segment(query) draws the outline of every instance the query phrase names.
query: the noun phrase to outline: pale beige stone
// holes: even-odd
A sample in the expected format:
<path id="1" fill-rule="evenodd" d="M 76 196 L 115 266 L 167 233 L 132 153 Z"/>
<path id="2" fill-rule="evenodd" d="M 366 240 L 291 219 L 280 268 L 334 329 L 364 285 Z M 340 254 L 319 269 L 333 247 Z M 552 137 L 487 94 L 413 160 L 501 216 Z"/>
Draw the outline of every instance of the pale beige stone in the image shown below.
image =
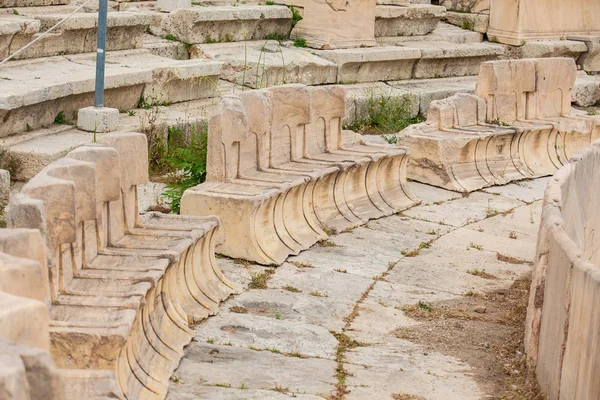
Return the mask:
<path id="1" fill-rule="evenodd" d="M 183 353 L 182 348 L 191 338 L 191 325 L 217 312 L 218 303 L 228 297 L 235 289 L 219 270 L 214 260 L 214 239 L 219 220 L 215 217 L 170 216 L 157 213 L 138 215 L 137 186 L 148 182 L 148 161 L 146 135 L 136 133 L 103 134 L 98 143 L 79 147 L 64 158 L 50 164 L 23 187 L 21 196 L 15 197 L 8 208 L 12 227 L 44 225 L 49 258 L 50 318 L 51 353 L 59 367 L 91 371 L 73 376 L 75 393 L 103 393 L 118 397 L 159 399 L 165 397 L 169 378 Z M 111 374 L 95 374 L 95 370 L 108 370 Z M 40 302 L 47 318 L 47 307 Z"/>
<path id="2" fill-rule="evenodd" d="M 97 16 L 92 13 L 76 13 L 68 19 L 51 35 L 46 35 L 15 57 L 15 59 L 27 59 L 65 54 L 73 54 L 95 52 L 97 44 Z M 114 13 L 110 12 L 107 21 L 108 26 L 107 33 L 107 50 L 121 50 L 141 48 L 143 43 L 142 38 L 145 28 L 152 21 L 152 17 L 146 14 L 127 12 Z M 38 21 L 39 32 L 33 29 L 23 30 L 14 35 L 10 43 L 9 51 L 10 55 L 20 49 L 68 15 L 61 14 L 33 13 L 26 13 L 28 19 L 33 18 Z"/>
<path id="3" fill-rule="evenodd" d="M 450 12 L 450 11 L 446 13 L 445 20 L 449 23 L 455 25 L 464 29 L 482 33 L 486 33 L 488 29 L 489 23 L 489 15 L 485 14 L 472 13 L 458 12 Z"/>
<path id="4" fill-rule="evenodd" d="M 443 0 L 439 1 L 439 6 L 444 6 L 447 10 L 452 11 L 457 11 L 463 13 L 489 13 L 490 5 L 490 0 Z"/>
<path id="5" fill-rule="evenodd" d="M 600 3 L 593 0 L 520 0 L 511 1 L 497 0 L 490 0 L 490 25 L 488 31 L 488 37 L 499 42 L 519 46 L 530 40 L 549 40 L 563 39 L 570 35 L 599 35 L 600 27 L 592 16 L 600 15 Z"/>
<path id="6" fill-rule="evenodd" d="M 202 7 L 198 6 L 173 11 L 163 17 L 159 26 L 152 26 L 153 32 L 163 37 L 168 34 L 173 35 L 178 39 L 186 43 L 197 44 L 206 43 L 240 41 L 264 39 L 269 35 L 278 35 L 287 36 L 292 28 L 292 13 L 287 7 L 276 5 L 252 5 L 238 4 L 234 6 L 229 4 L 225 6 Z"/>
<path id="7" fill-rule="evenodd" d="M 587 47 L 587 52 L 581 55 L 577 61 L 578 65 L 580 65 L 583 70 L 590 72 L 600 72 L 600 35 L 597 36 L 586 35 L 582 36 L 569 36 L 568 39 L 570 40 L 583 42 Z"/>
<path id="8" fill-rule="evenodd" d="M 334 0 L 308 0 L 303 3 L 303 18 L 292 30 L 291 38 L 304 38 L 309 47 L 326 50 L 332 49 L 375 46 L 375 26 L 376 0 L 350 0 L 346 1 Z"/>
<path id="9" fill-rule="evenodd" d="M 596 141 L 593 145 L 574 156 L 571 161 L 559 170 L 548 185 L 545 196 L 530 296 L 526 326 L 525 345 L 529 369 L 535 372 L 542 391 L 550 399 L 566 398 L 575 399 L 597 398 L 600 394 L 600 386 L 595 376 L 596 364 L 600 350 L 599 338 L 600 321 L 594 308 L 600 287 L 598 269 L 600 262 L 598 242 L 596 238 L 600 220 L 597 204 L 597 194 L 600 189 L 598 176 L 600 172 L 600 142 Z"/>
<path id="10" fill-rule="evenodd" d="M 47 57 L 34 60 L 19 60 L 1 66 L 2 88 L 0 92 L 0 117 L 5 122 L 0 125 L 0 137 L 28 131 L 52 124 L 60 111 L 68 121 L 74 120 L 77 111 L 94 103 L 95 58 L 95 54 L 79 54 L 68 57 Z M 135 109 L 141 96 L 150 104 L 159 104 L 185 101 L 216 96 L 216 86 L 222 65 L 218 62 L 206 60 L 173 60 L 153 55 L 146 49 L 108 52 L 105 79 L 105 106 L 120 109 Z M 21 179 L 27 180 L 32 176 L 27 176 Z"/>
<path id="11" fill-rule="evenodd" d="M 289 254 L 297 254 L 334 231 L 365 223 L 368 219 L 388 215 L 413 205 L 416 201 L 406 186 L 404 177 L 407 160 L 407 149 L 365 145 L 353 132 L 341 130 L 341 121 L 346 112 L 345 90 L 340 86 L 307 87 L 302 85 L 285 85 L 263 90 L 246 92 L 238 96 L 225 96 L 211 117 L 209 131 L 207 182 L 186 191 L 182 199 L 182 213 L 196 215 L 217 214 L 223 221 L 223 241 L 217 251 L 232 257 L 248 259 L 264 264 L 281 264 Z"/>
<path id="12" fill-rule="evenodd" d="M 446 15 L 446 11 L 443 7 L 428 5 L 409 5 L 405 6 L 381 5 L 376 6 L 375 31 L 375 37 L 390 36 L 415 36 L 428 34 L 436 28 L 440 20 Z"/>
<path id="13" fill-rule="evenodd" d="M 515 180 L 552 174 L 581 149 L 600 137 L 600 122 L 598 118 L 571 113 L 572 90 L 577 75 L 574 60 L 565 58 L 486 62 L 482 64 L 475 95 L 458 94 L 444 100 L 431 102 L 426 123 L 414 125 L 397 134 L 397 143 L 411 147 L 413 155 L 408 174 L 412 179 L 457 191 L 468 192 L 488 186 L 506 183 Z"/>

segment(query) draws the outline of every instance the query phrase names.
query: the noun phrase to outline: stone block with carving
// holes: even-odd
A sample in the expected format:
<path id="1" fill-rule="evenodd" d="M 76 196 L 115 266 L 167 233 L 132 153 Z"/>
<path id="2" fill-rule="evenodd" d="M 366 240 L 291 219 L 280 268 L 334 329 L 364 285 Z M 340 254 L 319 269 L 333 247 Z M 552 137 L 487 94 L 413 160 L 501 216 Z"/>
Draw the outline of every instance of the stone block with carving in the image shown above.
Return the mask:
<path id="1" fill-rule="evenodd" d="M 457 94 L 449 98 L 432 102 L 426 122 L 411 126 L 397 134 L 397 143 L 411 147 L 412 157 L 409 167 L 409 177 L 419 181 L 453 190 L 467 192 L 520 179 L 551 175 L 581 149 L 600 137 L 600 118 L 584 115 L 571 109 L 571 92 L 575 81 L 576 69 L 574 61 L 568 58 L 537 59 L 485 62 L 481 67 L 475 94 Z"/>
<path id="2" fill-rule="evenodd" d="M 111 393 L 133 399 L 163 399 L 166 394 L 170 377 L 183 355 L 183 348 L 193 337 L 191 325 L 217 312 L 218 304 L 232 293 L 233 285 L 221 274 L 214 257 L 214 236 L 219 224 L 218 217 L 175 216 L 153 213 L 138 215 L 137 186 L 148 182 L 148 161 L 146 136 L 138 133 L 105 134 L 95 143 L 80 147 L 45 168 L 24 186 L 20 195 L 13 198 L 8 209 L 8 223 L 14 227 L 35 228 L 43 232 L 50 262 L 48 269 L 50 308 L 50 351 L 58 367 L 74 370 L 69 376 L 81 383 L 76 393 L 101 392 L 112 385 Z"/>
<path id="3" fill-rule="evenodd" d="M 544 397 L 552 400 L 563 399 L 583 400 L 600 398 L 600 382 L 597 378 L 598 364 L 600 357 L 600 317 L 597 306 L 600 295 L 600 242 L 599 238 L 600 222 L 600 212 L 598 198 L 600 191 L 600 140 L 575 155 L 556 173 L 549 183 L 545 193 L 526 322 L 525 347 L 528 369 L 535 374 Z"/>
<path id="4" fill-rule="evenodd" d="M 299 21 L 292 31 L 291 38 L 304 38 L 309 47 L 323 50 L 360 47 L 372 47 L 376 45 L 375 36 L 375 26 L 376 0 L 308 0 L 303 3 L 303 19 Z"/>
<path id="5" fill-rule="evenodd" d="M 209 130 L 207 182 L 185 191 L 180 208 L 183 214 L 202 215 L 218 215 L 223 222 L 223 241 L 217 251 L 232 257 L 247 259 L 264 264 L 281 264 L 289 254 L 297 254 L 333 232 L 365 223 L 369 219 L 389 215 L 414 205 L 416 201 L 406 185 L 405 171 L 408 152 L 405 148 L 367 145 L 354 132 L 341 130 L 341 122 L 346 110 L 345 90 L 342 86 L 309 87 L 302 85 L 285 85 L 262 90 L 244 92 L 238 96 L 225 96 L 210 119 Z"/>

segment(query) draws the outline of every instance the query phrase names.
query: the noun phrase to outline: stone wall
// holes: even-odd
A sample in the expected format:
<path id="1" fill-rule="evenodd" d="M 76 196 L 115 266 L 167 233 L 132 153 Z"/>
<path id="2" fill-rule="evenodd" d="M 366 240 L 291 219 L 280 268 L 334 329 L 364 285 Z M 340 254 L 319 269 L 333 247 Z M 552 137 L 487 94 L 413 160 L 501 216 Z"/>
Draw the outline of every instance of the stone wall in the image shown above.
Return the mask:
<path id="1" fill-rule="evenodd" d="M 598 365 L 600 358 L 600 313 L 595 309 L 600 300 L 600 214 L 598 199 L 600 191 L 600 141 L 596 141 L 592 146 L 572 157 L 571 162 L 560 169 L 549 184 L 545 196 L 527 318 L 525 345 L 529 370 L 534 371 L 543 392 L 551 399 L 600 399 L 600 382 L 597 378 Z"/>

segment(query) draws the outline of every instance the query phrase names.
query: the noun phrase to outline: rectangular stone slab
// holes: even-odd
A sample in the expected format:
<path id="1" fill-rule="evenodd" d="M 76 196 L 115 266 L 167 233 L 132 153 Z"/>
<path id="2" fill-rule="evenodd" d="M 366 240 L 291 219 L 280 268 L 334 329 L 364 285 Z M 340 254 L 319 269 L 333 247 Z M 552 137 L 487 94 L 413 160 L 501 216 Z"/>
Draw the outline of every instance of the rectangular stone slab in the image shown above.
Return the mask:
<path id="1" fill-rule="evenodd" d="M 600 27 L 595 16 L 600 15 L 600 3 L 593 0 L 517 0 L 513 1 L 491 0 L 490 9 L 490 25 L 488 31 L 488 37 L 499 42 L 519 46 L 526 42 L 545 39 L 556 40 L 572 35 L 600 35 Z"/>
<path id="2" fill-rule="evenodd" d="M 152 26 L 153 32 L 161 36 L 173 35 L 182 42 L 192 44 L 239 41 L 265 39 L 270 35 L 275 35 L 287 37 L 292 27 L 292 13 L 286 6 L 265 6 L 240 4 L 235 6 L 212 6 L 208 7 L 194 6 L 190 8 L 175 10 L 163 16 L 159 26 Z"/>

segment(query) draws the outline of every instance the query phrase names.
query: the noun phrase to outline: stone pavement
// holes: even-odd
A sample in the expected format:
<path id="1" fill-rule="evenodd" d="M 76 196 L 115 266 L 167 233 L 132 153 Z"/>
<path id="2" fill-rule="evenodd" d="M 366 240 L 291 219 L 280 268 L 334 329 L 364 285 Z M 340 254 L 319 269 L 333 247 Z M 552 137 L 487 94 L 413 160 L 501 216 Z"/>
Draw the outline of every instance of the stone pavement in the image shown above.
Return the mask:
<path id="1" fill-rule="evenodd" d="M 418 324 L 401 310 L 404 306 L 461 298 L 467 293 L 479 293 L 508 288 L 519 277 L 530 271 L 530 263 L 503 262 L 498 259 L 533 261 L 543 193 L 548 177 L 481 190 L 464 197 L 460 194 L 412 182 L 412 190 L 424 203 L 403 213 L 370 222 L 365 226 L 334 235 L 330 241 L 315 245 L 273 270 L 239 261 L 222 258 L 218 260 L 226 275 L 239 285 L 257 287 L 266 282 L 266 289 L 249 289 L 223 303 L 219 314 L 198 325 L 194 339 L 172 378 L 167 400 L 208 399 L 284 399 L 290 397 L 301 399 L 412 399 L 453 400 L 479 399 L 492 397 L 475 380 L 472 366 L 456 358 L 433 351 L 425 351 L 422 345 L 398 338 L 393 331 Z M 498 279 L 485 279 L 472 271 L 484 270 Z"/>

